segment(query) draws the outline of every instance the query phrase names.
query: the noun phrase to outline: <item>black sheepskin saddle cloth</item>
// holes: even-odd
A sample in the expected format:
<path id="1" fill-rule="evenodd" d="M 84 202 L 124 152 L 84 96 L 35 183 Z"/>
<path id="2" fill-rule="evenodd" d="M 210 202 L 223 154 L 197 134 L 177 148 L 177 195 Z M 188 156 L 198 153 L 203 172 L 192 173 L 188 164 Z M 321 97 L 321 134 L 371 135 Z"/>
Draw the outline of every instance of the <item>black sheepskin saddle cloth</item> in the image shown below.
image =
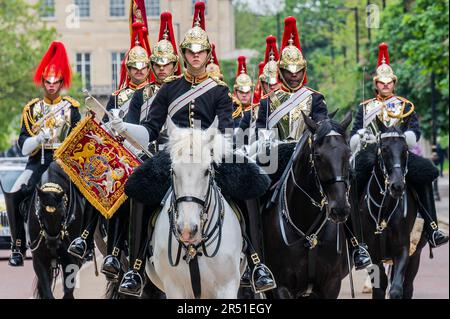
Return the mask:
<path id="1" fill-rule="evenodd" d="M 215 181 L 220 188 L 224 196 L 239 200 L 247 200 L 257 198 L 263 195 L 267 191 L 270 186 L 270 178 L 253 162 L 242 158 L 237 162 L 235 157 L 233 162 L 227 161 L 218 165 L 214 165 L 215 171 Z M 149 205 L 156 205 L 161 202 L 171 183 L 170 173 L 171 163 L 170 155 L 166 151 L 162 151 L 146 161 L 131 174 L 125 185 L 125 192 L 127 196 L 140 202 Z"/>
<path id="2" fill-rule="evenodd" d="M 408 165 L 407 182 L 411 183 L 415 186 L 433 182 L 437 178 L 439 173 L 438 170 L 430 160 L 412 153 L 409 153 Z M 366 185 L 368 182 L 374 166 L 377 160 L 377 154 L 376 145 L 372 144 L 359 152 L 356 159 L 355 171 L 358 185 Z"/>
<path id="3" fill-rule="evenodd" d="M 280 143 L 275 146 L 271 151 L 272 153 L 277 155 L 277 165 L 276 170 L 273 174 L 269 174 L 272 184 L 280 180 L 281 177 L 288 164 L 291 157 L 295 149 L 296 143 Z M 259 166 L 264 167 L 264 165 L 258 162 Z"/>

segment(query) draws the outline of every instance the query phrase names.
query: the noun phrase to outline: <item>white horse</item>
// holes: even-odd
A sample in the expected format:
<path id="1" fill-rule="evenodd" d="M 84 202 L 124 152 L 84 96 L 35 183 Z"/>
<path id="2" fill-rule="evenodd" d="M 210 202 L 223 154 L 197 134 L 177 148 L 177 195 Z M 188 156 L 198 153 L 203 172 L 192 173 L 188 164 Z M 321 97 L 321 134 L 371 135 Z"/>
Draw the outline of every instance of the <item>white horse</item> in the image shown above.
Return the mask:
<path id="1" fill-rule="evenodd" d="M 230 206 L 222 196 L 214 180 L 214 171 L 213 164 L 220 165 L 221 160 L 231 151 L 230 143 L 217 130 L 217 119 L 206 132 L 198 129 L 179 128 L 168 118 L 169 141 L 168 147 L 172 164 L 172 191 L 156 221 L 151 241 L 153 256 L 148 260 L 146 270 L 149 277 L 156 286 L 166 293 L 167 298 L 237 298 L 241 275 L 245 266 L 245 258 L 241 255 L 243 242 L 240 225 L 237 217 Z"/>

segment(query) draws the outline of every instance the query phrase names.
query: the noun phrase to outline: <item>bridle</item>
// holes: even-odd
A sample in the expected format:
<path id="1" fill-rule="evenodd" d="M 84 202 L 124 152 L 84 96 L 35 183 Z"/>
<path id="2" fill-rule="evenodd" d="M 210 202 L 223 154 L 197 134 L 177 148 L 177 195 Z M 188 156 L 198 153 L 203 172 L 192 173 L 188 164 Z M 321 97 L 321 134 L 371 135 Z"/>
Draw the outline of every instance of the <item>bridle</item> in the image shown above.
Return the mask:
<path id="1" fill-rule="evenodd" d="M 70 216 L 68 207 L 69 203 L 68 199 L 67 194 L 63 194 L 62 211 L 64 215 L 62 219 L 61 226 L 57 234 L 58 235 L 51 235 L 43 222 L 42 209 L 45 209 L 46 213 L 51 214 L 55 213 L 57 210 L 57 208 L 52 206 L 47 206 L 43 207 L 41 204 L 40 199 L 38 194 L 36 194 L 35 207 L 34 212 L 40 227 L 39 237 L 33 241 L 30 245 L 30 250 L 33 251 L 37 250 L 40 246 L 43 239 L 46 242 L 58 242 L 59 240 L 63 240 L 69 236 L 69 233 L 67 229 L 70 221 Z M 63 188 L 58 184 L 49 182 L 42 185 L 39 189 L 43 192 L 64 193 Z"/>
<path id="2" fill-rule="evenodd" d="M 383 139 L 392 138 L 405 138 L 405 135 L 394 132 L 389 132 L 387 133 L 381 133 L 377 135 L 377 158 L 384 180 L 384 186 L 380 182 L 375 171 L 376 167 L 373 168 L 371 176 L 367 185 L 366 197 L 365 198 L 369 214 L 375 224 L 376 229 L 375 234 L 382 234 L 395 212 L 400 202 L 404 197 L 405 193 L 403 192 L 402 196 L 396 200 L 395 206 L 388 215 L 388 217 L 383 219 L 381 218 L 383 209 L 385 206 L 385 202 L 389 194 L 389 176 L 384 159 L 381 143 Z M 398 168 L 402 169 L 404 166 L 403 175 L 403 181 L 405 182 L 408 169 L 407 165 L 409 158 L 409 152 L 407 149 L 405 165 L 399 162 L 393 163 L 392 168 Z M 374 179 L 378 188 L 379 193 L 383 196 L 380 203 L 375 200 L 370 191 L 370 187 Z M 372 203 L 378 210 L 378 215 L 374 216 L 372 209 Z M 406 204 L 404 207 L 404 216 L 406 216 L 407 210 Z"/>
<path id="3" fill-rule="evenodd" d="M 315 147 L 314 146 L 318 136 L 314 135 L 313 138 L 308 137 L 308 144 L 310 149 L 309 164 L 315 179 L 315 183 L 320 195 L 320 201 L 315 200 L 304 188 L 302 188 L 296 180 L 293 169 L 293 164 L 289 169 L 289 176 L 284 180 L 282 188 L 281 204 L 280 207 L 284 216 L 287 221 L 301 238 L 305 238 L 307 241 L 307 246 L 311 249 L 315 247 L 318 243 L 318 235 L 325 225 L 329 218 L 330 211 L 328 208 L 328 200 L 323 188 L 324 185 L 329 185 L 337 183 L 344 183 L 346 188 L 346 197 L 348 202 L 349 194 L 349 176 L 342 173 L 331 178 L 325 181 L 320 180 L 317 170 Z M 308 197 L 312 205 L 317 207 L 320 211 L 320 213 L 312 224 L 308 231 L 304 232 L 297 227 L 291 219 L 289 209 L 287 203 L 287 183 L 290 178 L 293 182 L 294 186 L 300 190 L 304 195 Z M 325 136 L 342 136 L 342 135 L 333 130 L 332 130 Z M 300 149 L 296 149 L 293 155 L 295 163 L 299 154 Z M 286 245 L 291 246 L 296 243 L 289 243 L 282 230 L 284 240 Z"/>
<path id="4" fill-rule="evenodd" d="M 169 211 L 170 228 L 168 245 L 169 251 L 169 261 L 172 266 L 178 265 L 180 258 L 182 247 L 186 252 L 185 259 L 187 263 L 197 255 L 204 255 L 207 257 L 214 257 L 217 253 L 221 243 L 222 235 L 222 230 L 224 215 L 224 208 L 223 197 L 219 188 L 214 179 L 214 169 L 212 163 L 208 170 L 208 187 L 205 196 L 202 198 L 190 195 L 182 196 L 178 197 L 176 193 L 174 180 L 175 173 L 172 167 L 170 173 L 172 181 L 172 193 Z M 181 241 L 181 235 L 176 226 L 176 222 L 179 216 L 178 204 L 182 202 L 188 202 L 195 203 L 201 206 L 200 217 L 201 242 L 195 245 L 191 244 L 187 245 Z M 171 250 L 172 244 L 172 236 L 178 241 L 178 250 L 175 262 L 173 262 Z M 212 254 L 208 253 L 206 248 L 212 244 L 217 238 L 217 244 Z M 212 223 L 215 216 L 216 218 L 215 223 Z M 214 206 L 211 205 L 214 198 Z M 202 252 L 197 251 L 201 248 Z"/>

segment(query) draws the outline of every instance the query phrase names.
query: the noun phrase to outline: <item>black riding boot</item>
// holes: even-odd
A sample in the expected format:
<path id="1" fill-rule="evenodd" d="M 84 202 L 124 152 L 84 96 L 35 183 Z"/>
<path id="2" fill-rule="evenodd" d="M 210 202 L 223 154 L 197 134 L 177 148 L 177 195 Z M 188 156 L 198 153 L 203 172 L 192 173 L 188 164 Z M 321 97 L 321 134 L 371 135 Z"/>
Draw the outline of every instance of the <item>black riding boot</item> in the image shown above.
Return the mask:
<path id="1" fill-rule="evenodd" d="M 448 242 L 450 238 L 438 228 L 437 214 L 435 205 L 433 189 L 431 183 L 427 183 L 419 186 L 416 186 L 417 192 L 420 202 L 423 206 L 420 210 L 421 215 L 425 221 L 425 225 L 424 225 L 427 235 L 431 247 L 435 248 Z"/>
<path id="2" fill-rule="evenodd" d="M 362 231 L 361 218 L 359 214 L 359 200 L 362 194 L 359 190 L 355 176 L 352 170 L 351 186 L 350 191 L 351 208 L 352 206 L 351 212 L 350 221 L 346 221 L 344 226 L 344 231 L 349 244 L 352 250 L 352 257 L 354 264 L 356 270 L 361 270 L 366 268 L 372 264 L 372 262 L 367 246 L 363 241 Z"/>
<path id="3" fill-rule="evenodd" d="M 246 252 L 250 276 L 251 287 L 255 293 L 259 293 L 276 288 L 276 284 L 272 273 L 266 265 L 262 262 L 256 249 L 255 248 L 254 243 L 258 244 L 262 242 L 260 224 L 259 220 L 260 216 L 254 201 L 246 201 L 245 205 L 242 203 L 238 203 L 241 208 L 246 219 L 247 232 L 250 236 L 243 235 L 247 244 L 247 250 Z M 244 275 L 242 279 L 244 286 L 246 279 Z"/>
<path id="4" fill-rule="evenodd" d="M 87 201 L 82 219 L 82 231 L 80 237 L 75 238 L 71 243 L 68 248 L 68 253 L 77 257 L 81 259 L 84 259 L 88 251 L 92 249 L 93 243 L 93 237 L 98 221 L 100 213 Z"/>
<path id="5" fill-rule="evenodd" d="M 130 210 L 129 199 L 124 204 L 123 203 L 113 217 L 111 217 L 108 222 L 108 226 L 107 255 L 104 260 L 101 270 L 102 273 L 105 274 L 108 281 L 118 281 L 120 270 L 121 270 L 120 253 L 124 248 L 125 239 L 128 226 L 128 222 L 130 214 Z"/>
<path id="6" fill-rule="evenodd" d="M 372 265 L 372 261 L 369 253 L 367 245 L 363 242 L 359 242 L 357 238 L 363 238 L 359 235 L 355 235 L 353 230 L 355 227 L 348 224 L 352 224 L 347 221 L 344 228 L 347 240 L 350 245 L 352 257 L 354 264 L 356 270 L 361 270 L 366 268 L 371 265 Z"/>
<path id="7" fill-rule="evenodd" d="M 153 211 L 147 206 L 137 201 L 131 200 L 131 211 L 129 229 L 130 239 L 129 237 L 130 267 L 128 272 L 124 275 L 118 291 L 123 294 L 141 297 L 145 282 L 145 276 L 144 272 L 145 270 L 146 254 L 148 239 L 147 232 L 149 221 Z"/>
<path id="8" fill-rule="evenodd" d="M 4 192 L 4 196 L 9 224 L 11 232 L 11 248 L 12 252 L 9 259 L 9 265 L 15 267 L 19 266 L 23 266 L 24 262 L 24 258 L 26 251 L 26 239 L 24 223 L 24 218 L 21 209 L 22 206 L 26 197 L 26 196 L 22 190 L 11 193 Z"/>

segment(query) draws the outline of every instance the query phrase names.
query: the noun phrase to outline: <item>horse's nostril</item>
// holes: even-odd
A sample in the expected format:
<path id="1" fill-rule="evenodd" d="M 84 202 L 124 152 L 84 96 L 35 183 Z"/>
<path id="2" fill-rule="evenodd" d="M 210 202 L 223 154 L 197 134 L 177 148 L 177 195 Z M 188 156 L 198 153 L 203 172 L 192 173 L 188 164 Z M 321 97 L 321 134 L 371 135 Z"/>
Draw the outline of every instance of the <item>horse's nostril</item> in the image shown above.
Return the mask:
<path id="1" fill-rule="evenodd" d="M 195 236 L 193 235 L 197 234 L 198 230 L 198 225 L 194 225 L 192 228 L 192 235 Z"/>

